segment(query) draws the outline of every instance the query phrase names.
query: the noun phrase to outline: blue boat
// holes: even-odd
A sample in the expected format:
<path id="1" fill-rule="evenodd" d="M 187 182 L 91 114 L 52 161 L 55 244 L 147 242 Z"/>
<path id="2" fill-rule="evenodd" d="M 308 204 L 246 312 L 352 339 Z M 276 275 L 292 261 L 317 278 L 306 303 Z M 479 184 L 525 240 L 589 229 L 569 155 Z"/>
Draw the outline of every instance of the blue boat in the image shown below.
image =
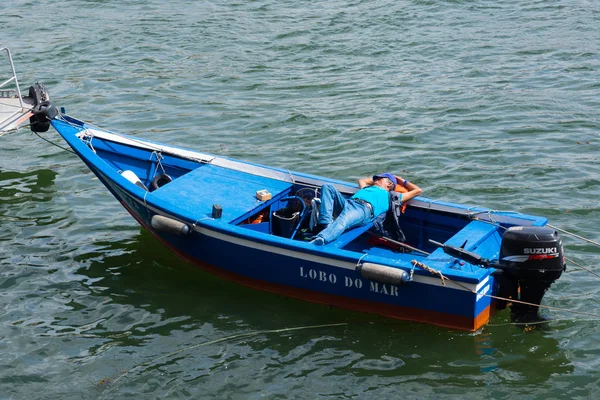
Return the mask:
<path id="1" fill-rule="evenodd" d="M 42 102 L 32 117 L 32 130 L 48 130 L 49 122 L 81 159 L 131 215 L 169 249 L 183 259 L 221 277 L 255 288 L 309 301 L 389 317 L 472 331 L 484 326 L 497 310 L 510 306 L 514 320 L 529 321 L 539 318 L 538 309 L 544 293 L 564 269 L 562 242 L 557 232 L 545 226 L 547 218 L 508 212 L 501 212 L 418 197 L 410 201 L 399 221 L 407 239 L 402 243 L 380 236 L 370 224 L 351 229 L 332 242 L 322 246 L 311 244 L 311 218 L 322 184 L 331 184 L 346 197 L 359 190 L 356 184 L 165 145 L 101 129 L 60 112 L 48 102 Z"/>

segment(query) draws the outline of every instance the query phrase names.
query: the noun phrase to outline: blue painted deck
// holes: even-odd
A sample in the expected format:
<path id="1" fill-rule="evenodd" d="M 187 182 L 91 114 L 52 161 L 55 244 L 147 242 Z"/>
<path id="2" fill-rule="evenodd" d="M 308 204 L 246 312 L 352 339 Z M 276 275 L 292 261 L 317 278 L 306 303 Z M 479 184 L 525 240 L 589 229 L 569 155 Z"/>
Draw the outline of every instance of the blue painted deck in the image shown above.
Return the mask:
<path id="1" fill-rule="evenodd" d="M 498 231 L 499 227 L 495 225 L 479 221 L 471 221 L 468 225 L 457 233 L 444 244 L 461 248 L 466 241 L 465 250 L 473 252 L 489 258 L 494 256 L 488 252 L 494 251 L 497 257 L 500 248 L 501 236 Z M 457 266 L 459 260 L 450 255 L 446 254 L 441 248 L 437 248 L 427 259 L 435 260 L 437 267 L 447 269 L 451 268 L 455 271 L 467 270 L 471 268 Z M 483 251 L 478 251 L 478 247 L 486 242 L 488 249 L 480 249 Z M 476 266 L 475 270 L 482 274 L 486 271 Z M 496 235 L 496 239 L 489 242 L 488 238 L 493 235 Z"/>
<path id="2" fill-rule="evenodd" d="M 175 202 L 189 220 L 195 220 L 211 215 L 213 204 L 220 204 L 223 210 L 222 221 L 229 223 L 251 215 L 265 207 L 271 201 L 261 201 L 256 198 L 256 191 L 267 189 L 272 195 L 273 199 L 284 197 L 292 187 L 291 183 L 254 175 L 217 166 L 206 164 L 197 168 L 151 193 L 156 200 L 171 204 Z"/>

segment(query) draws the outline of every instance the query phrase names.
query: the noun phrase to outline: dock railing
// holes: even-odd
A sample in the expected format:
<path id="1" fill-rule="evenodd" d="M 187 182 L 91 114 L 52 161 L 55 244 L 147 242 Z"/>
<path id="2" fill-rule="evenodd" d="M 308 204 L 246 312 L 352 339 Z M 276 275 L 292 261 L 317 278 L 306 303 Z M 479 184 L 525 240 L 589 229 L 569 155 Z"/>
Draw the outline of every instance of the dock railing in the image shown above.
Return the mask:
<path id="1" fill-rule="evenodd" d="M 8 79 L 0 84 L 0 89 L 1 89 L 13 81 L 16 88 L 17 96 L 19 100 L 20 106 L 22 109 L 25 108 L 22 97 L 18 81 L 16 72 L 13 61 L 12 56 L 9 49 L 5 47 L 0 49 L 0 52 L 5 51 L 8 57 L 12 73 L 12 77 Z"/>

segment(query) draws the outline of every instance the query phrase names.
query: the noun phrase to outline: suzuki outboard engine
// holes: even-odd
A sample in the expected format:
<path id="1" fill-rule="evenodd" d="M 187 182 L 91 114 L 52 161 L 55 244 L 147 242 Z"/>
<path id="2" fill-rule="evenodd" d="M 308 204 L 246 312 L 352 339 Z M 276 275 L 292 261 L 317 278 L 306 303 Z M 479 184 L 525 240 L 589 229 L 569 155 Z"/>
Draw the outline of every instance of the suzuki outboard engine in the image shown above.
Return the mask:
<path id="1" fill-rule="evenodd" d="M 498 297 L 510 298 L 537 305 L 529 305 L 518 303 L 511 303 L 511 317 L 514 322 L 533 322 L 541 319 L 538 313 L 540 303 L 545 293 L 553 282 L 559 278 L 565 269 L 564 255 L 562 241 L 557 231 L 548 227 L 530 226 L 517 226 L 507 229 L 503 236 L 498 262 L 490 265 L 503 271 L 497 278 L 499 283 Z M 501 309 L 503 304 L 499 304 Z"/>
<path id="2" fill-rule="evenodd" d="M 562 241 L 557 231 L 548 227 L 530 226 L 515 226 L 506 230 L 502 239 L 499 257 L 497 261 L 488 260 L 475 253 L 466 250 L 462 247 L 458 247 L 447 245 L 430 240 L 434 244 L 442 248 L 445 253 L 469 263 L 487 268 L 491 267 L 498 270 L 493 274 L 497 283 L 496 297 L 520 301 L 511 303 L 511 316 L 513 321 L 525 323 L 539 321 L 543 318 L 538 315 L 539 305 L 544 295 L 552 283 L 560 277 L 565 268 L 564 255 Z M 496 306 L 499 310 L 507 307 L 507 300 L 497 300 Z"/>

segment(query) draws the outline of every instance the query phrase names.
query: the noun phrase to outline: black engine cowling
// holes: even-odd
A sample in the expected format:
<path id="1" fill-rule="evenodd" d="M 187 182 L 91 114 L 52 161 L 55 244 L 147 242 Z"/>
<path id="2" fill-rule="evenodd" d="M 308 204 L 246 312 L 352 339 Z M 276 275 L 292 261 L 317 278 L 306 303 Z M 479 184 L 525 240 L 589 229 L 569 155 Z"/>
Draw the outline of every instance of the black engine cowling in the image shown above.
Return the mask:
<path id="1" fill-rule="evenodd" d="M 497 277 L 499 284 L 498 297 L 517 299 L 522 302 L 534 304 L 530 305 L 514 302 L 511 306 L 511 315 L 514 322 L 531 322 L 540 320 L 539 312 L 539 305 L 545 293 L 553 282 L 559 278 L 565 269 L 564 254 L 561 238 L 556 230 L 547 227 L 529 226 L 517 226 L 508 229 L 503 235 L 498 263 L 492 266 L 503 271 L 502 275 Z M 500 309 L 506 303 L 499 302 Z"/>

